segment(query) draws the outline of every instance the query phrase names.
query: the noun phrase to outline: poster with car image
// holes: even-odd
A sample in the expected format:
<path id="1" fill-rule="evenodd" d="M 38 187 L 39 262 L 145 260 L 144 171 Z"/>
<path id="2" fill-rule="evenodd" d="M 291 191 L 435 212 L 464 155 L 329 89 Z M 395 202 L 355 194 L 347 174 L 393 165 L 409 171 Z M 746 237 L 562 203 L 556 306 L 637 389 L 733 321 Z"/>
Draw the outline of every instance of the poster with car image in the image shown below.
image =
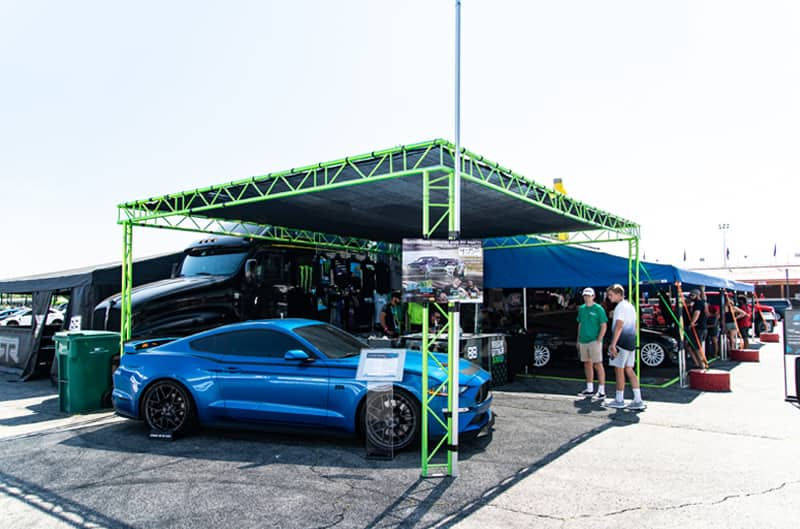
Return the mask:
<path id="1" fill-rule="evenodd" d="M 404 297 L 405 301 L 447 303 L 451 301 L 463 303 L 483 303 L 483 257 L 482 242 L 478 240 L 445 240 L 403 239 L 402 278 Z"/>

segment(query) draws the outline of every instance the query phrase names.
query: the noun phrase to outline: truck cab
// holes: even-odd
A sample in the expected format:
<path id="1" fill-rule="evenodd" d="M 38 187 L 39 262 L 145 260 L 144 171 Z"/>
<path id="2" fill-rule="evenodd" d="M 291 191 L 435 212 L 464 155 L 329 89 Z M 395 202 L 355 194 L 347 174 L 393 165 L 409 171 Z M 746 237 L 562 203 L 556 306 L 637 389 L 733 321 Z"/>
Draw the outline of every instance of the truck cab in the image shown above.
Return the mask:
<path id="1" fill-rule="evenodd" d="M 293 283 L 292 272 L 299 266 L 313 264 L 314 252 L 310 250 L 275 246 L 265 242 L 235 237 L 212 236 L 196 242 L 185 249 L 182 262 L 174 264 L 172 278 L 137 286 L 131 292 L 132 338 L 144 339 L 161 336 L 183 336 L 232 322 L 286 316 L 286 292 Z M 100 302 L 93 311 L 92 329 L 120 331 L 121 295 L 117 294 Z"/>

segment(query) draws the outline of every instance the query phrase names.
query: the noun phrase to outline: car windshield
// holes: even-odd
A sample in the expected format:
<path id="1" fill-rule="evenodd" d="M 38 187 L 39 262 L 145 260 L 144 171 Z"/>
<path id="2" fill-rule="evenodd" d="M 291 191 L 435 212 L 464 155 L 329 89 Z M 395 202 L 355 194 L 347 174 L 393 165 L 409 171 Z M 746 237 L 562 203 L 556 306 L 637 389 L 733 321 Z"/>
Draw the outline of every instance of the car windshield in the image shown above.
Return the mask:
<path id="1" fill-rule="evenodd" d="M 331 358 L 341 358 L 359 355 L 362 349 L 369 348 L 366 344 L 353 336 L 333 326 L 326 324 L 321 324 L 317 325 L 311 325 L 295 329 L 295 332 L 300 336 L 305 339 L 327 356 Z"/>
<path id="2" fill-rule="evenodd" d="M 221 275 L 226 276 L 231 275 L 238 270 L 246 255 L 246 252 L 239 251 L 231 252 L 224 252 L 207 250 L 202 252 L 193 252 L 186 255 L 181 270 L 181 276 L 187 277 L 203 275 Z"/>

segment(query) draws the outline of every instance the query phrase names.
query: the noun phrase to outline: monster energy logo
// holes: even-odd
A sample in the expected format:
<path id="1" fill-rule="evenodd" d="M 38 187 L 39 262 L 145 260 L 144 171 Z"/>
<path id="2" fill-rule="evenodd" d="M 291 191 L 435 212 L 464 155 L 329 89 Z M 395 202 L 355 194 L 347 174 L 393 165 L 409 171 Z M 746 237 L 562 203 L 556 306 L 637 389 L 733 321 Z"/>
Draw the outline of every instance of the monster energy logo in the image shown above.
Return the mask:
<path id="1" fill-rule="evenodd" d="M 300 265 L 299 269 L 300 287 L 306 291 L 310 290 L 312 286 L 313 272 L 313 267 L 306 265 Z"/>

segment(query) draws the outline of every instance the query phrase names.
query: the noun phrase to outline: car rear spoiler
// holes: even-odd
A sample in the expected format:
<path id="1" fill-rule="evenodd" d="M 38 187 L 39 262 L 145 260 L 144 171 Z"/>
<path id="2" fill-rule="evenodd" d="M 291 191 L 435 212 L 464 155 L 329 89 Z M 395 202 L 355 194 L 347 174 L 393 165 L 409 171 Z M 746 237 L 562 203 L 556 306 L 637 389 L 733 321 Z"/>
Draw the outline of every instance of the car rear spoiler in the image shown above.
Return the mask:
<path id="1" fill-rule="evenodd" d="M 133 354 L 157 347 L 171 342 L 178 339 L 178 337 L 166 337 L 164 338 L 157 338 L 145 340 L 139 340 L 126 342 L 124 345 L 124 354 Z"/>

